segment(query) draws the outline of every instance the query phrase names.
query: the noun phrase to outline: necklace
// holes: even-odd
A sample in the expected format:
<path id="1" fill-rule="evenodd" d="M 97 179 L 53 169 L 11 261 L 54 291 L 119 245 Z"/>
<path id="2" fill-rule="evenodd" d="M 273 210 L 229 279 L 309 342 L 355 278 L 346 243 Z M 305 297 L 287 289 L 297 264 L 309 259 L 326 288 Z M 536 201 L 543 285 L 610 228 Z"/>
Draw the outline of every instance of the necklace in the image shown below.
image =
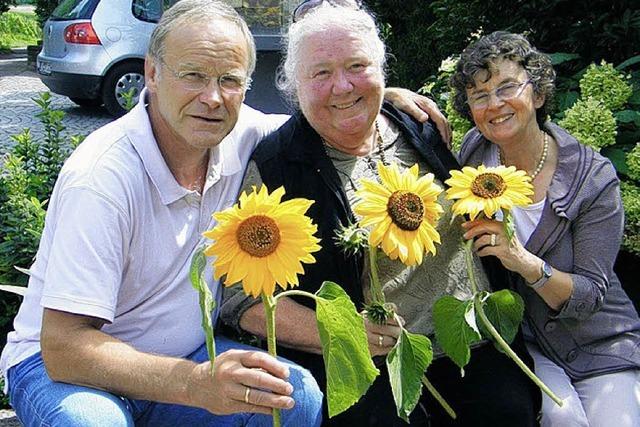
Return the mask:
<path id="1" fill-rule="evenodd" d="M 376 148 L 372 149 L 367 155 L 358 158 L 363 158 L 366 162 L 369 168 L 377 174 L 377 170 L 376 163 L 372 155 L 374 150 L 377 150 L 378 154 L 383 165 L 388 166 L 386 155 L 384 151 L 384 143 L 379 127 L 378 120 L 375 120 L 376 144 Z M 329 158 L 329 154 L 326 148 L 331 145 L 322 137 L 321 138 L 325 151 L 325 152 Z"/>
<path id="2" fill-rule="evenodd" d="M 548 154 L 549 141 L 547 132 L 543 132 L 544 136 L 543 137 L 543 148 L 541 156 L 534 171 L 530 175 L 532 181 L 534 181 L 536 177 L 542 170 L 547 158 Z M 499 159 L 501 164 L 504 165 L 505 163 L 502 151 L 503 150 L 499 149 Z"/>

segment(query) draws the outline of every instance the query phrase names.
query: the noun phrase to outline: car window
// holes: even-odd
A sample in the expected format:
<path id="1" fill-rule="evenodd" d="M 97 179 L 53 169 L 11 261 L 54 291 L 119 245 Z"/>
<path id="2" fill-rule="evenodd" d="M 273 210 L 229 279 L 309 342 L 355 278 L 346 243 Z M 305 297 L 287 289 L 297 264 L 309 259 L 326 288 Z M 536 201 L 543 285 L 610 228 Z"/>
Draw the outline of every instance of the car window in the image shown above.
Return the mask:
<path id="1" fill-rule="evenodd" d="M 65 20 L 86 19 L 90 19 L 99 1 L 100 0 L 62 0 L 60 4 L 53 11 L 49 19 L 54 20 Z"/>
<path id="2" fill-rule="evenodd" d="M 132 10 L 133 14 L 136 18 L 144 21 L 157 23 L 162 15 L 163 11 L 167 9 L 178 0 L 133 0 L 132 5 Z"/>

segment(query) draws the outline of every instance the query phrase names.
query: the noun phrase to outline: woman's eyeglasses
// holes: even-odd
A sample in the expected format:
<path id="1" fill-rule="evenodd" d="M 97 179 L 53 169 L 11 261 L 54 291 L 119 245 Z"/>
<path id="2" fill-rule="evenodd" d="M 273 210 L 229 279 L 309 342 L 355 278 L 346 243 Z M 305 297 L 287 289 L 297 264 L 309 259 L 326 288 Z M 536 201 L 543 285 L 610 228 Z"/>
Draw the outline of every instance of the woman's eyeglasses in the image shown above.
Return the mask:
<path id="1" fill-rule="evenodd" d="M 523 91 L 527 84 L 531 83 L 530 78 L 521 83 L 513 82 L 502 85 L 493 91 L 480 93 L 470 96 L 467 102 L 470 107 L 477 110 L 486 108 L 489 104 L 492 93 L 499 99 L 503 101 L 519 97 Z"/>
<path id="2" fill-rule="evenodd" d="M 332 5 L 340 7 L 346 7 L 354 9 L 360 9 L 360 1 L 356 0 L 306 0 L 299 4 L 293 12 L 292 19 L 294 23 L 300 20 L 310 11 L 324 2 L 326 2 Z"/>

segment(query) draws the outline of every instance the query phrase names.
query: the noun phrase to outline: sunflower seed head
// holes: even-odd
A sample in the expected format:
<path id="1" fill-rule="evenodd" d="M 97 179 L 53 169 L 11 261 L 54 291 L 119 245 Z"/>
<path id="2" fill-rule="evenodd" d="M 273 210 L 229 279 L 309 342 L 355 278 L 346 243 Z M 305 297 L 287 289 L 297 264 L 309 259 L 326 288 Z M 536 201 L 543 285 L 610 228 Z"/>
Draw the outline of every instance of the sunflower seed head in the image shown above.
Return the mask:
<path id="1" fill-rule="evenodd" d="M 366 229 L 361 228 L 356 224 L 350 224 L 346 226 L 341 226 L 336 232 L 335 240 L 345 253 L 349 255 L 355 255 L 361 250 L 367 247 L 368 243 L 368 233 Z"/>
<path id="2" fill-rule="evenodd" d="M 386 323 L 389 319 L 393 317 L 394 313 L 393 307 L 391 304 L 378 302 L 374 302 L 365 306 L 364 312 L 368 320 L 376 324 L 382 324 Z"/>

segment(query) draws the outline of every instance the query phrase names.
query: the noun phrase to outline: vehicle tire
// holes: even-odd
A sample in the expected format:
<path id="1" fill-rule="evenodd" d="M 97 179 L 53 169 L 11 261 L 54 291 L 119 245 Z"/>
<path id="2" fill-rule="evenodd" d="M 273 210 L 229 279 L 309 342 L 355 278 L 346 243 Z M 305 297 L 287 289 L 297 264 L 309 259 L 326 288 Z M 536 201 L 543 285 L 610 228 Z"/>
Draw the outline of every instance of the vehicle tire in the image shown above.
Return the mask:
<path id="1" fill-rule="evenodd" d="M 81 107 L 88 108 L 95 108 L 101 106 L 103 101 L 99 98 L 95 99 L 88 99 L 82 98 L 70 97 L 69 99 L 76 104 Z"/>
<path id="2" fill-rule="evenodd" d="M 126 105 L 126 98 L 122 95 L 133 89 L 135 104 L 141 91 L 144 86 L 144 67 L 143 62 L 136 61 L 122 63 L 115 66 L 107 73 L 104 80 L 102 90 L 102 100 L 107 111 L 112 115 L 118 118 L 127 112 Z"/>

